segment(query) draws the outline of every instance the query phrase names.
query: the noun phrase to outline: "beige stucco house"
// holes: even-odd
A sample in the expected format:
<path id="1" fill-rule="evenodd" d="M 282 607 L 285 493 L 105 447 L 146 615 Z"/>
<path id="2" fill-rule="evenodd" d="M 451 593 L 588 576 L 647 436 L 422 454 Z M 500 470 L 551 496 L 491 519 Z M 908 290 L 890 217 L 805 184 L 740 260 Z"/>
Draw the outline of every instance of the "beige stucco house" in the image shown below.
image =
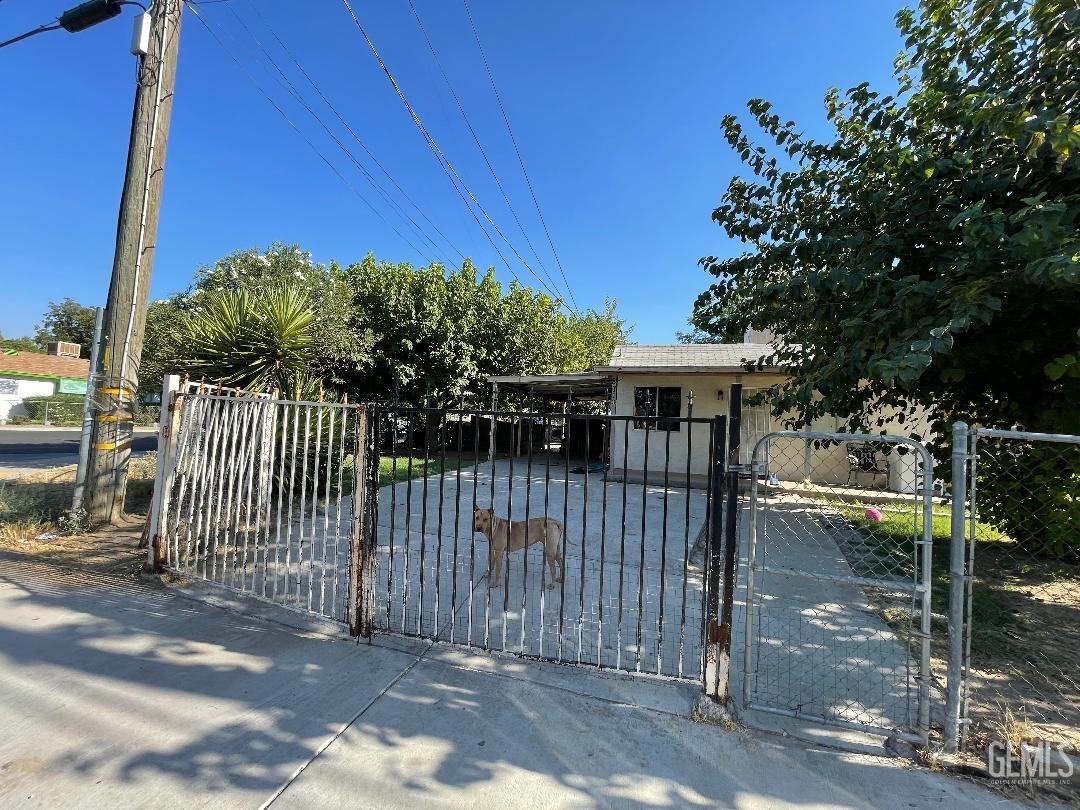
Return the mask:
<path id="1" fill-rule="evenodd" d="M 648 426 L 627 418 L 611 421 L 607 460 L 611 478 L 658 481 L 666 475 L 670 483 L 685 482 L 688 472 L 692 483 L 705 483 L 709 472 L 711 426 L 704 422 L 662 422 L 662 417 L 708 419 L 728 413 L 733 385 L 741 383 L 743 400 L 739 461 L 747 465 L 758 441 L 772 431 L 784 430 L 783 419 L 774 417 L 768 404 L 749 404 L 753 395 L 786 379 L 788 370 L 766 364 L 753 371 L 746 368 L 773 354 L 771 346 L 763 341 L 730 344 L 618 345 L 609 363 L 582 375 L 554 375 L 529 378 L 490 378 L 508 385 L 520 381 L 523 387 L 560 385 L 570 389 L 587 381 L 595 400 L 597 392 L 606 389 L 611 415 L 658 417 Z M 867 446 L 878 472 L 853 470 L 849 447 L 843 442 L 828 444 L 795 438 L 773 439 L 758 456 L 764 473 L 783 481 L 810 481 L 817 484 L 867 486 L 902 492 L 914 492 L 917 484 L 913 453 L 884 452 L 884 448 Z M 818 420 L 809 430 L 831 432 L 841 430 L 841 420 L 831 417 Z M 887 419 L 882 431 L 903 435 L 910 432 L 912 426 Z"/>

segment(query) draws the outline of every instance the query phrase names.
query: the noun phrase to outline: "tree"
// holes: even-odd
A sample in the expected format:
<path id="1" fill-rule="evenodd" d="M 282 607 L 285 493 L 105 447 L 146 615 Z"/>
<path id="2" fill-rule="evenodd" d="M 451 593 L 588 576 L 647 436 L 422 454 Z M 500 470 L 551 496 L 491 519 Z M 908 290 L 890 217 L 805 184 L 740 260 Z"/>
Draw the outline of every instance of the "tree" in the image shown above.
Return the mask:
<path id="1" fill-rule="evenodd" d="M 707 333 L 733 338 L 751 327 L 784 336 L 775 356 L 798 372 L 778 390 L 777 411 L 795 409 L 802 421 L 827 412 L 847 414 L 864 423 L 879 404 L 936 406 L 939 431 L 946 416 L 1073 433 L 1080 429 L 1078 345 L 1080 341 L 1080 240 L 1075 229 L 1080 208 L 1080 79 L 1070 47 L 1080 16 L 1073 3 L 1042 0 L 1029 5 L 1017 0 L 923 0 L 919 16 L 905 10 L 896 19 L 909 47 L 897 60 L 898 96 L 881 96 L 863 84 L 847 92 L 845 100 L 830 90 L 825 105 L 839 137 L 824 144 L 801 137 L 793 122 L 782 123 L 767 101 L 755 100 L 748 105 L 757 122 L 796 164 L 786 169 L 762 147 L 754 147 L 734 116 L 724 118 L 725 136 L 757 176 L 753 181 L 734 177 L 712 218 L 752 249 L 734 258 L 701 260 L 719 280 L 697 300 L 691 325 Z"/>
<path id="2" fill-rule="evenodd" d="M 10 338 L 5 338 L 0 333 L 0 351 L 7 350 L 37 352 L 39 349 L 37 342 L 31 337 Z"/>
<path id="3" fill-rule="evenodd" d="M 498 374 L 532 374 L 583 370 L 599 362 L 609 360 L 616 342 L 625 339 L 626 330 L 611 301 L 602 312 L 565 313 L 560 301 L 512 282 L 504 291 L 491 268 L 483 274 L 467 259 L 459 269 L 448 271 L 437 263 L 425 268 L 382 262 L 371 256 L 345 269 L 354 294 L 353 315 L 358 325 L 366 325 L 376 336 L 372 351 L 372 369 L 356 380 L 353 388 L 363 397 L 436 407 L 487 401 L 487 376 Z"/>
<path id="4" fill-rule="evenodd" d="M 163 374 L 179 370 L 193 371 L 192 361 L 200 362 L 193 352 L 185 330 L 199 319 L 188 317 L 204 308 L 203 304 L 221 293 L 247 291 L 258 301 L 267 290 L 283 287 L 303 292 L 313 315 L 310 326 L 311 353 L 307 364 L 309 374 L 331 386 L 344 387 L 346 378 L 352 378 L 369 364 L 372 334 L 362 326 L 354 324 L 351 314 L 352 294 L 341 268 L 334 263 L 323 265 L 312 262 L 310 254 L 301 250 L 299 246 L 274 243 L 264 250 L 253 248 L 232 253 L 214 263 L 197 268 L 192 284 L 183 293 L 149 305 L 140 381 L 145 391 L 160 387 Z"/>
<path id="5" fill-rule="evenodd" d="M 794 412 L 797 426 L 824 414 L 850 415 L 852 428 L 880 424 L 880 406 L 931 409 L 933 446 L 944 453 L 946 428 L 952 419 L 1054 432 L 1080 433 L 1080 241 L 1076 228 L 1080 205 L 1080 76 L 1074 55 L 1080 9 L 1065 0 L 922 0 L 918 14 L 903 10 L 896 18 L 906 46 L 896 61 L 897 94 L 883 95 L 862 84 L 842 95 L 830 89 L 824 102 L 837 139 L 821 143 L 803 136 L 792 121 L 782 122 L 765 100 L 753 100 L 747 106 L 756 122 L 777 146 L 773 153 L 753 143 L 734 116 L 723 119 L 725 137 L 754 175 L 731 180 L 713 219 L 749 249 L 739 257 L 701 260 L 717 280 L 696 302 L 690 325 L 708 335 L 734 339 L 751 327 L 779 335 L 772 360 L 790 366 L 795 374 L 772 392 L 776 413 Z"/>
<path id="6" fill-rule="evenodd" d="M 84 306 L 70 298 L 65 298 L 60 302 L 50 302 L 48 309 L 36 331 L 35 340 L 41 350 L 44 350 L 49 342 L 62 341 L 81 344 L 81 357 L 88 358 L 94 335 L 95 319 L 95 309 Z"/>

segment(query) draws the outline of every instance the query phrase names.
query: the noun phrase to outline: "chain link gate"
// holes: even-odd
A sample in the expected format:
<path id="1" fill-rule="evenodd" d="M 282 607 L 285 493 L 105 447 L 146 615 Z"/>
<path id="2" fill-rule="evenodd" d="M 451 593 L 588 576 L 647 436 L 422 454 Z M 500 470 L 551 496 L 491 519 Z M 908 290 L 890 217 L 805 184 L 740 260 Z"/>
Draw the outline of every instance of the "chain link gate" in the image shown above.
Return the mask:
<path id="1" fill-rule="evenodd" d="M 739 577 L 745 599 L 742 667 L 733 676 L 742 707 L 889 735 L 925 744 L 930 724 L 930 659 L 933 496 L 932 461 L 926 448 L 905 437 L 782 430 L 759 439 L 752 456 L 746 557 Z"/>

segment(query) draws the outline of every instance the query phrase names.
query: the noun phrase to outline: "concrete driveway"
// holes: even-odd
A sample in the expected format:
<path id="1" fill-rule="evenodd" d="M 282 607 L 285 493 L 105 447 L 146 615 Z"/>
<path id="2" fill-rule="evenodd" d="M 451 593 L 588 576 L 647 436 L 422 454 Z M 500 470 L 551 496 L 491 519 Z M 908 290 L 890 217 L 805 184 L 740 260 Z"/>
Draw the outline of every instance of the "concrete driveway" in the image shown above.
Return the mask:
<path id="1" fill-rule="evenodd" d="M 688 685 L 652 683 L 401 640 L 359 645 L 320 626 L 289 627 L 295 616 L 265 605 L 260 618 L 185 597 L 174 588 L 83 573 L 68 573 L 10 552 L 0 552 L 0 795 L 0 804 L 57 807 L 343 807 L 591 807 L 595 806 L 866 807 L 896 806 L 970 808 L 1009 804 L 968 782 L 903 766 L 899 761 L 831 750 L 757 733 L 696 724 L 685 718 L 697 691 Z"/>

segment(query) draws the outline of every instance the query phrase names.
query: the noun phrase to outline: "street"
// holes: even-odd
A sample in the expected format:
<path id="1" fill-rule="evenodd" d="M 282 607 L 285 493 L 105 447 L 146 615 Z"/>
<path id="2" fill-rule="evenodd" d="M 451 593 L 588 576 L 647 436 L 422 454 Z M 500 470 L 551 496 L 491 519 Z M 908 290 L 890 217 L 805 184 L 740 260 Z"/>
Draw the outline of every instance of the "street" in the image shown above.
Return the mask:
<path id="1" fill-rule="evenodd" d="M 80 435 L 80 428 L 64 428 L 16 426 L 0 426 L 0 479 L 11 479 L 32 471 L 77 463 Z M 132 449 L 133 455 L 155 450 L 157 446 L 157 429 L 152 428 L 136 428 Z"/>
<path id="2" fill-rule="evenodd" d="M 975 784 L 902 764 L 901 760 L 849 753 L 764 733 L 694 723 L 687 717 L 698 691 L 693 685 L 619 677 L 570 666 L 546 665 L 383 635 L 374 644 L 356 643 L 328 625 L 303 627 L 294 614 L 140 580 L 57 566 L 30 554 L 0 550 L 0 779 L 0 803 L 64 807 L 284 807 L 556 806 L 884 807 L 954 807 L 1013 806 Z"/>

